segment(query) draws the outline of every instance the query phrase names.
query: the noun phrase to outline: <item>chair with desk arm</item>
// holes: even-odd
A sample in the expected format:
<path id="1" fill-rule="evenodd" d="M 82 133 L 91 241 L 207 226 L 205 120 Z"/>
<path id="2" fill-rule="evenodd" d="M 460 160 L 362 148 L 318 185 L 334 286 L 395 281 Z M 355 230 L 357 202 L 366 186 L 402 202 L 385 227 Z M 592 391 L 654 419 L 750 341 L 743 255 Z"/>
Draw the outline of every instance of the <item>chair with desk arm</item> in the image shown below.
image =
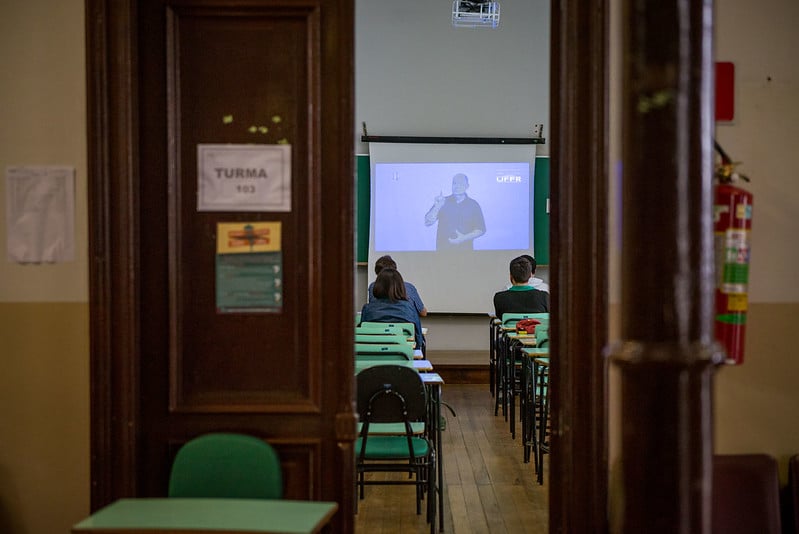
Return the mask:
<path id="1" fill-rule="evenodd" d="M 538 325 L 535 330 L 536 342 L 536 346 L 542 348 L 549 346 L 549 322 Z"/>
<path id="2" fill-rule="evenodd" d="M 497 415 L 501 405 L 503 414 L 510 423 L 510 430 L 515 439 L 515 397 L 522 394 L 522 359 L 518 355 L 516 349 L 520 342 L 516 339 L 512 339 L 516 333 L 516 324 L 520 321 L 530 319 L 540 322 L 535 328 L 545 325 L 549 325 L 549 313 L 543 312 L 529 312 L 525 313 L 504 313 L 501 318 L 501 324 L 498 328 L 498 334 L 496 342 L 498 359 L 495 380 L 495 401 L 494 414 Z M 529 337 L 534 340 L 534 335 Z"/>
<path id="3" fill-rule="evenodd" d="M 402 327 L 394 324 L 382 323 L 362 323 L 355 327 L 355 335 L 401 335 L 407 339 L 407 337 Z"/>
<path id="4" fill-rule="evenodd" d="M 370 357 L 356 357 L 355 362 L 355 370 L 356 374 L 362 370 L 373 366 L 390 364 L 393 365 L 399 365 L 413 369 L 415 368 L 412 361 L 401 359 L 397 359 L 382 357 L 368 358 Z"/>
<path id="5" fill-rule="evenodd" d="M 521 348 L 524 359 L 523 382 L 523 393 L 521 397 L 520 407 L 522 419 L 523 459 L 526 464 L 533 457 L 536 477 L 539 484 L 543 484 L 543 454 L 548 452 L 549 396 L 549 351 L 546 347 Z"/>
<path id="6" fill-rule="evenodd" d="M 356 358 L 368 358 L 372 359 L 377 358 L 403 359 L 411 361 L 414 359 L 414 351 L 412 346 L 406 343 L 402 344 L 397 343 L 391 344 L 365 343 L 355 343 L 355 354 Z"/>
<path id="7" fill-rule="evenodd" d="M 414 366 L 412 361 L 403 360 L 390 360 L 386 358 L 370 358 L 362 357 L 355 360 L 355 373 L 356 375 L 365 369 L 376 366 L 385 365 L 398 365 L 419 371 Z M 403 423 L 373 423 L 370 427 L 370 433 L 377 435 L 405 435 L 405 429 Z M 424 434 L 426 429 L 424 422 L 412 422 L 411 426 L 414 434 Z M 363 424 L 360 420 L 357 425 L 358 434 L 360 434 Z"/>
<path id="8" fill-rule="evenodd" d="M 415 334 L 415 326 L 413 323 L 405 322 L 390 323 L 365 321 L 360 323 L 360 327 L 369 329 L 390 328 L 400 328 L 407 338 L 414 338 Z"/>
<path id="9" fill-rule="evenodd" d="M 399 344 L 412 345 L 412 342 L 408 341 L 404 334 L 381 334 L 359 333 L 355 333 L 355 343 L 382 344 Z"/>
<path id="10" fill-rule="evenodd" d="M 496 397 L 496 381 L 497 365 L 499 360 L 498 347 L 499 343 L 498 339 L 500 334 L 501 320 L 492 314 L 489 314 L 489 389 L 492 397 Z"/>
<path id="11" fill-rule="evenodd" d="M 393 329 L 400 328 L 408 340 L 416 340 L 416 328 L 413 322 L 393 322 L 387 323 L 371 321 L 365 321 L 360 323 L 359 328 L 373 329 L 386 328 L 391 328 Z M 426 354 L 426 347 L 424 341 L 424 328 L 420 335 L 420 347 L 415 347 L 421 350 L 423 354 Z"/>
<path id="12" fill-rule="evenodd" d="M 414 485 L 416 489 L 416 502 L 417 514 L 421 513 L 421 502 L 426 498 L 426 510 L 431 534 L 435 532 L 436 522 L 436 455 L 434 446 L 428 438 L 415 432 L 411 424 L 425 421 L 429 414 L 427 390 L 419 374 L 407 367 L 391 365 L 369 367 L 356 375 L 357 409 L 362 426 L 355 446 L 358 490 L 360 500 L 365 497 L 364 489 L 366 485 Z M 376 435 L 370 432 L 370 427 L 376 423 L 400 423 L 404 429 L 401 435 Z M 409 473 L 412 478 L 371 479 L 364 475 L 371 472 Z"/>

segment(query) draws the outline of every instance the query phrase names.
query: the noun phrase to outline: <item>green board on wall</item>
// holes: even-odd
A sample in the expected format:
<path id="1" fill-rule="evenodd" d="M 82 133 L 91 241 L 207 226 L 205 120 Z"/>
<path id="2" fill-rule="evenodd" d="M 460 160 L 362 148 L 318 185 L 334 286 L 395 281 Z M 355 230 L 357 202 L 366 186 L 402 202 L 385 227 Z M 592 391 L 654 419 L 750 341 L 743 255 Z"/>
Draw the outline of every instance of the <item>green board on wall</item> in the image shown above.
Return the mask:
<path id="1" fill-rule="evenodd" d="M 535 159 L 534 208 L 534 256 L 539 265 L 549 265 L 549 218 L 548 205 L 550 188 L 549 181 L 549 157 L 538 157 Z M 370 167 L 368 155 L 356 155 L 357 180 L 356 185 L 357 196 L 356 209 L 356 256 L 357 262 L 364 263 L 368 261 L 370 197 Z"/>

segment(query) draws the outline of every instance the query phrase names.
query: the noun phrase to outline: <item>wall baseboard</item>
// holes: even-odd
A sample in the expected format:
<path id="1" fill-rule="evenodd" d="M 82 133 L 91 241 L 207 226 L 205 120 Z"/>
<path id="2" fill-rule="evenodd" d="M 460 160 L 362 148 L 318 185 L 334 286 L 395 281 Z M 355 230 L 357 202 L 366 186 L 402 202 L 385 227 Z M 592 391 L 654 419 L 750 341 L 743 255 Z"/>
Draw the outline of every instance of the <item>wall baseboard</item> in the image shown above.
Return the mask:
<path id="1" fill-rule="evenodd" d="M 433 363 L 434 370 L 444 378 L 445 383 L 454 384 L 489 384 L 488 352 L 483 350 L 476 351 L 468 350 L 429 350 L 426 358 Z"/>
<path id="2" fill-rule="evenodd" d="M 486 384 L 486 392 L 488 395 L 489 373 L 489 365 L 467 365 L 451 364 L 449 365 L 435 365 L 435 370 L 442 378 L 445 384 Z"/>

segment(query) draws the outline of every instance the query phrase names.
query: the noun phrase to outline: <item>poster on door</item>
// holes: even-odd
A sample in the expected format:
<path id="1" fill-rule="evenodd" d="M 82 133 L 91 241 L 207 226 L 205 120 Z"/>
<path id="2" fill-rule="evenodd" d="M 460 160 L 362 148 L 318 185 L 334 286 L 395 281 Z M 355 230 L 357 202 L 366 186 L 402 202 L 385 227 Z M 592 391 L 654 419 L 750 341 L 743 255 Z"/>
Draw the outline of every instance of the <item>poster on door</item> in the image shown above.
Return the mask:
<path id="1" fill-rule="evenodd" d="M 216 308 L 218 313 L 273 313 L 282 311 L 283 302 L 281 228 L 281 222 L 236 222 L 232 223 L 217 223 L 216 277 Z"/>
<path id="2" fill-rule="evenodd" d="M 198 161 L 198 182 L 197 205 L 198 211 L 233 211 L 286 212 L 291 211 L 291 146 L 286 144 L 267 145 L 247 144 L 249 145 L 200 144 L 197 149 Z"/>

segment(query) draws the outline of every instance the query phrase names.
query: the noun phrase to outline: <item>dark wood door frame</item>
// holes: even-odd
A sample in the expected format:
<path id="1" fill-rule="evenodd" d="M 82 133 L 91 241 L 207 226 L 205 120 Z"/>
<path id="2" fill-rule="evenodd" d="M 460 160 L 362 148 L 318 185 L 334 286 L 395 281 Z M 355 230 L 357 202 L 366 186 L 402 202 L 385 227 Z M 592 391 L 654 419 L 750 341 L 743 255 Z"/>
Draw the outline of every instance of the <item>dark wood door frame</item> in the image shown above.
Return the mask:
<path id="1" fill-rule="evenodd" d="M 557 354 L 553 368 L 553 453 L 551 458 L 550 525 L 551 532 L 601 532 L 607 529 L 606 371 L 602 353 L 607 340 L 607 148 L 607 3 L 574 0 L 552 1 L 552 220 L 553 352 Z M 136 148 L 138 103 L 136 84 L 136 1 L 86 1 L 88 85 L 91 369 L 91 505 L 93 510 L 119 497 L 136 494 L 135 474 L 139 336 L 136 275 L 138 235 L 135 228 L 121 223 L 137 216 L 135 179 L 138 173 Z M 350 143 L 343 143 L 335 160 L 346 161 L 352 157 Z M 350 23 L 339 29 L 347 39 L 352 39 Z M 344 135 L 352 133 L 352 122 L 338 126 Z M 352 283 L 352 277 L 335 281 L 343 287 Z M 343 65 L 351 64 L 353 57 L 338 58 Z M 351 93 L 347 109 L 351 112 Z"/>
<path id="2" fill-rule="evenodd" d="M 550 488 L 550 532 L 604 532 L 607 528 L 607 372 L 603 352 L 608 340 L 608 134 L 608 4 L 604 1 L 552 0 L 550 83 L 552 131 L 551 136 L 551 303 L 556 319 L 552 323 L 551 342 L 554 355 L 551 367 L 552 393 L 552 434 Z"/>

